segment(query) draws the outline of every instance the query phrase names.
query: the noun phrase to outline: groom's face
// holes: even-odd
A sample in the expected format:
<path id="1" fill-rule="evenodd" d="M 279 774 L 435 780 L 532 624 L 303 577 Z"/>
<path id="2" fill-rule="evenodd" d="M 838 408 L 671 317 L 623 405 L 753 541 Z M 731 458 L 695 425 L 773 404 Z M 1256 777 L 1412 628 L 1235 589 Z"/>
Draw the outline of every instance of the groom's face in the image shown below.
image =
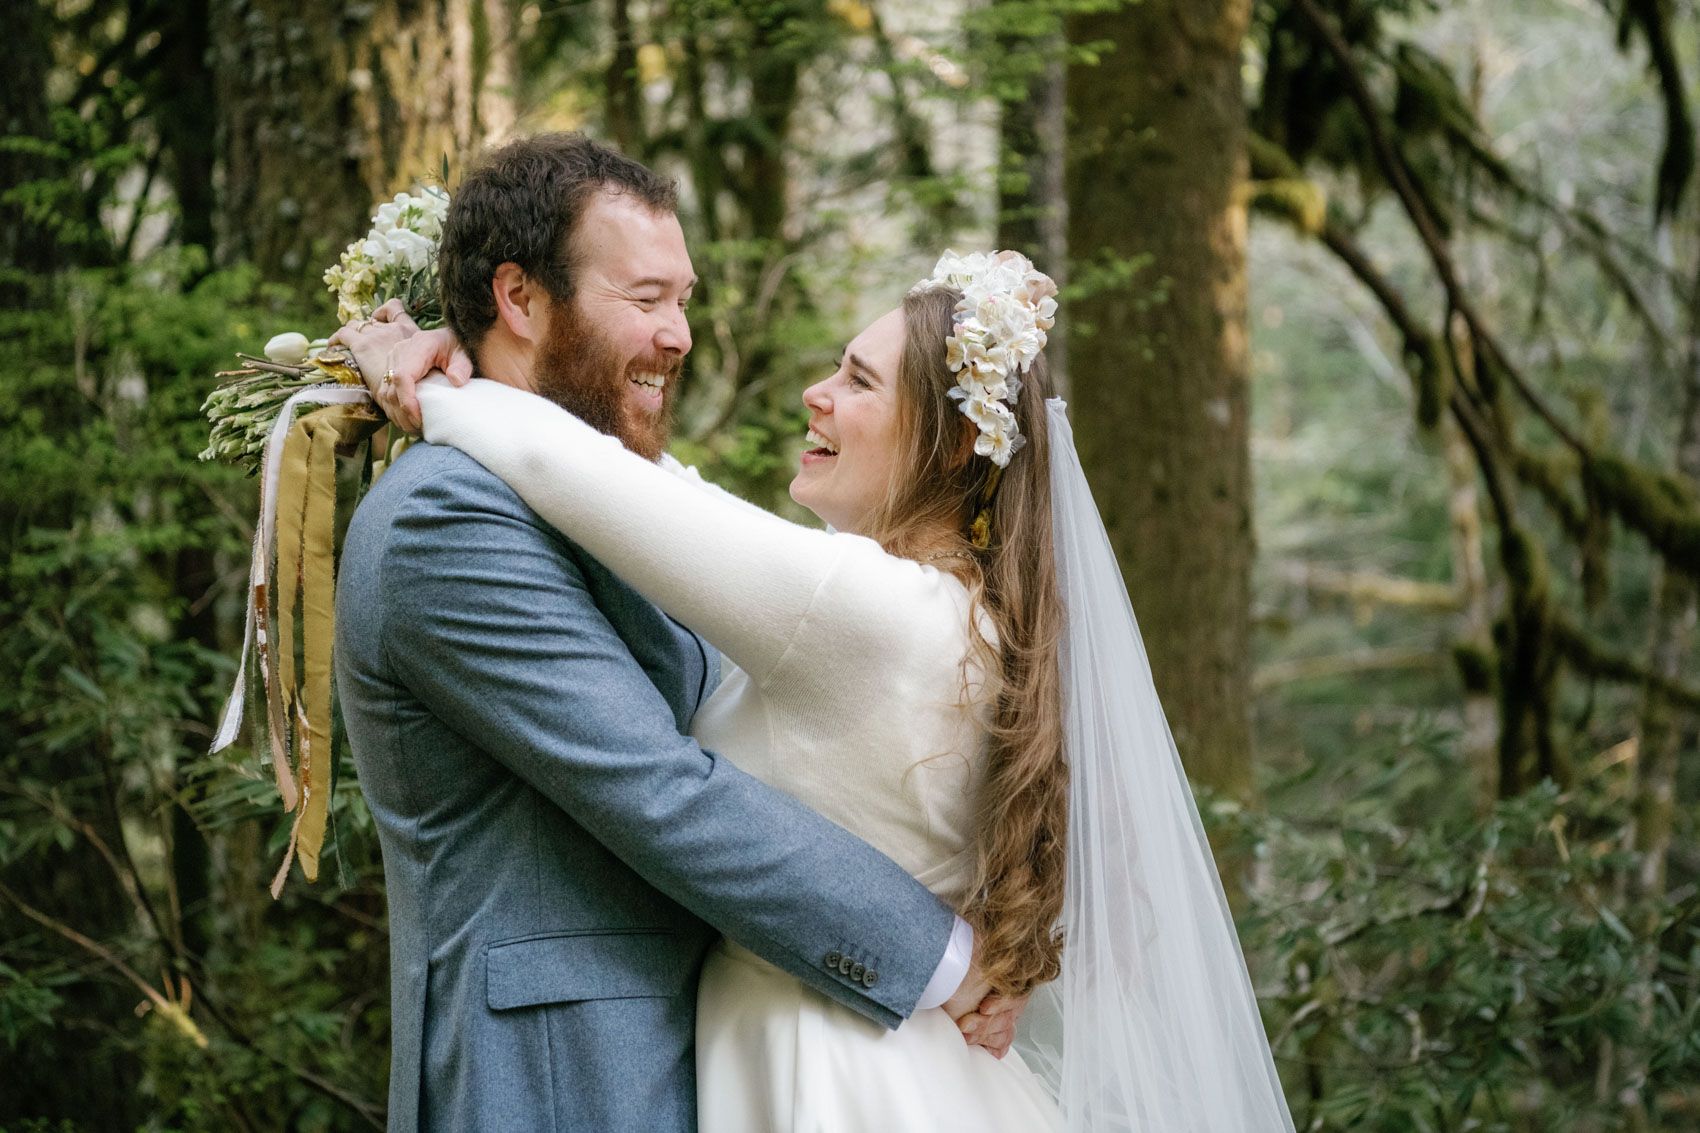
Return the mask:
<path id="1" fill-rule="evenodd" d="M 537 352 L 532 376 L 538 392 L 571 410 L 598 429 L 619 437 L 629 449 L 653 460 L 665 450 L 679 377 L 692 340 L 684 312 L 696 281 L 680 225 L 672 213 L 656 213 L 628 197 L 605 193 L 595 196 L 581 216 L 574 233 L 576 295 L 571 300 L 551 302 L 547 329 Z"/>

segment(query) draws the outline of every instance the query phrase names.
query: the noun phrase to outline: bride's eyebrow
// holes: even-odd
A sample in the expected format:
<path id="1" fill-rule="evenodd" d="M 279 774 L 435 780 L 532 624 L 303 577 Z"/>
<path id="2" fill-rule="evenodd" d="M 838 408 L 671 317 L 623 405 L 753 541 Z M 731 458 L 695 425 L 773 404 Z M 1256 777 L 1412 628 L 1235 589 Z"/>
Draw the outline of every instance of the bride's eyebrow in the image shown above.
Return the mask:
<path id="1" fill-rule="evenodd" d="M 854 354 L 847 354 L 847 360 L 853 368 L 858 369 L 868 376 L 879 382 L 883 382 L 883 378 L 878 371 L 868 364 L 865 360 Z"/>

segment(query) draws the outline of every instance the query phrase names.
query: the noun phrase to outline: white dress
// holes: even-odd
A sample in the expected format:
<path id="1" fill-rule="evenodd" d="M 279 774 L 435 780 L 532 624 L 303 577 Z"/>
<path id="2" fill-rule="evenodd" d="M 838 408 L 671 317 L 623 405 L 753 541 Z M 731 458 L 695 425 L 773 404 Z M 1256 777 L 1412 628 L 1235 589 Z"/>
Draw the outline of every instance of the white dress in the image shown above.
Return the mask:
<path id="1" fill-rule="evenodd" d="M 650 464 L 549 402 L 496 383 L 478 380 L 458 391 L 430 381 L 419 387 L 429 441 L 457 445 L 515 488 L 531 507 L 654 603 L 722 650 L 724 680 L 694 718 L 693 733 L 700 742 L 876 846 L 954 907 L 971 881 L 973 820 L 985 749 L 985 705 L 969 646 L 969 595 L 949 573 L 887 554 L 872 540 L 795 525 L 721 491 L 675 463 Z M 699 1126 L 702 1133 L 890 1133 L 903 1130 L 1045 1131 L 1062 1128 L 1059 1110 L 1042 1083 L 1013 1051 L 1002 1060 L 967 1044 L 944 1011 L 928 1009 L 889 1032 L 740 947 L 724 941 L 711 951 L 701 977 L 697 1026 Z"/>

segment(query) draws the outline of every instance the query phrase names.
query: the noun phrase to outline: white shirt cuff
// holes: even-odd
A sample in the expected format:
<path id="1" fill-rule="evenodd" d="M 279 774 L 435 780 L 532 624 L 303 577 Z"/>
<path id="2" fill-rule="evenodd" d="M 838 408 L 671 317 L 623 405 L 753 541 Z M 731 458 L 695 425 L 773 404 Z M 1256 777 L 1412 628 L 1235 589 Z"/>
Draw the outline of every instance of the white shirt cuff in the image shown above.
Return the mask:
<path id="1" fill-rule="evenodd" d="M 915 1004 L 915 1012 L 941 1006 L 955 994 L 968 974 L 973 956 L 974 934 L 970 925 L 958 915 L 946 949 L 932 977 Z"/>

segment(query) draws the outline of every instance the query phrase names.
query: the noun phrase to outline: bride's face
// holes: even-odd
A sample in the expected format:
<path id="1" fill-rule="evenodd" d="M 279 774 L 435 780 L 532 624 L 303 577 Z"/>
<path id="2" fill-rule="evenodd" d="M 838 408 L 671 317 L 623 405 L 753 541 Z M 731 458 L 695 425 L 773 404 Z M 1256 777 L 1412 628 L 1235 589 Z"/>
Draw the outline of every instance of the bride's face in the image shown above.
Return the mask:
<path id="1" fill-rule="evenodd" d="M 804 391 L 803 399 L 810 412 L 809 450 L 802 453 L 801 466 L 790 487 L 791 497 L 837 530 L 858 533 L 889 492 L 898 464 L 898 408 L 897 373 L 904 343 L 905 322 L 901 308 L 891 310 L 851 340 L 834 374 Z"/>

